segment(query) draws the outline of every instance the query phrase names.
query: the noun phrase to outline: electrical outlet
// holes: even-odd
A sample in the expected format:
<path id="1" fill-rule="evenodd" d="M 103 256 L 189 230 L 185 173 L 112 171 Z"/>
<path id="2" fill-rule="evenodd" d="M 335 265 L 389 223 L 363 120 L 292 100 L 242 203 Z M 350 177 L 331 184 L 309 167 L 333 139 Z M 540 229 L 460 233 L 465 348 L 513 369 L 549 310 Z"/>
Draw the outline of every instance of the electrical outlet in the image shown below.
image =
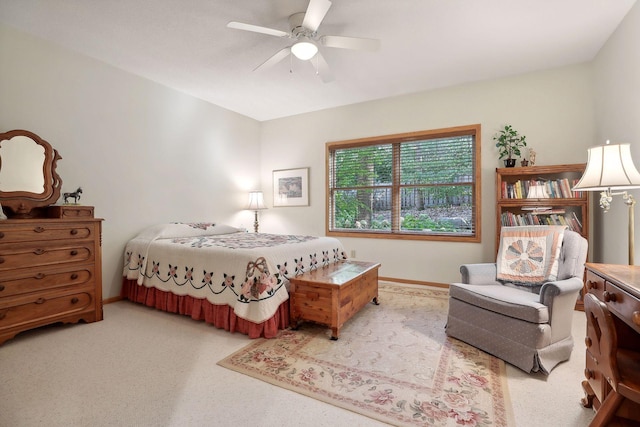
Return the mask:
<path id="1" fill-rule="evenodd" d="M 350 257 L 353 258 L 357 257 L 356 256 L 356 251 L 352 249 L 350 253 Z"/>

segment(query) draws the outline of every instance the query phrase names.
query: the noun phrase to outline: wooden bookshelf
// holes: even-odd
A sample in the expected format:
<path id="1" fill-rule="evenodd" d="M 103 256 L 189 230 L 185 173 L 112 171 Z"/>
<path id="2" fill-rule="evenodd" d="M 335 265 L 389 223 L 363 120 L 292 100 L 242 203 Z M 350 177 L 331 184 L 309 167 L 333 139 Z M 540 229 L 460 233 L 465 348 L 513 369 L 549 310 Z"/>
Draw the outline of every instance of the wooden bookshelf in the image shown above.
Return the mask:
<path id="1" fill-rule="evenodd" d="M 504 168 L 496 168 L 497 213 L 496 218 L 496 253 L 499 247 L 499 241 L 502 226 L 513 225 L 525 225 L 548 224 L 567 225 L 569 229 L 573 230 L 579 233 L 589 241 L 589 192 L 574 192 L 570 189 L 576 184 L 584 172 L 586 164 L 566 164 L 562 165 Z M 576 303 L 576 310 L 583 310 L 583 302 L 582 297 L 587 290 L 583 289 Z M 532 190 L 532 186 L 540 187 Z"/>
<path id="2" fill-rule="evenodd" d="M 497 212 L 496 217 L 496 252 L 499 245 L 500 232 L 503 226 L 529 225 L 566 225 L 570 229 L 579 233 L 589 241 L 589 223 L 588 192 L 574 192 L 570 189 L 577 183 L 584 171 L 586 164 L 569 164 L 562 165 L 501 168 L 496 169 Z"/>

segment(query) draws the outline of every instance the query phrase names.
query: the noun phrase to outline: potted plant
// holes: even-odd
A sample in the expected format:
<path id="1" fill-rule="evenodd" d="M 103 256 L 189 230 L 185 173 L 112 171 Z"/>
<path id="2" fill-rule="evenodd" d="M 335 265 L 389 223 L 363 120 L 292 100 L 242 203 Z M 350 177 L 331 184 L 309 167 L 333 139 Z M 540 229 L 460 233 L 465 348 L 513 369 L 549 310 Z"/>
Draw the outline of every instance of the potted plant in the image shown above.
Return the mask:
<path id="1" fill-rule="evenodd" d="M 520 149 L 526 146 L 526 136 L 521 135 L 510 125 L 506 125 L 492 138 L 496 142 L 496 146 L 499 150 L 499 159 L 504 159 L 504 163 L 506 167 L 515 167 L 516 157 L 520 157 L 521 153 Z"/>

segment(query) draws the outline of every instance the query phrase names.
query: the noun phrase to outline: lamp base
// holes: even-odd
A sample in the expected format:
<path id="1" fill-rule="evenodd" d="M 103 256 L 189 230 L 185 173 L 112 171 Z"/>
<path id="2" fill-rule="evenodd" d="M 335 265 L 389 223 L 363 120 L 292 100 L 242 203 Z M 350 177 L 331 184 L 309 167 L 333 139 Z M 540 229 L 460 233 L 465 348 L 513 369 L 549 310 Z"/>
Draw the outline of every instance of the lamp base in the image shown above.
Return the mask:
<path id="1" fill-rule="evenodd" d="M 257 233 L 258 233 L 259 224 L 258 219 L 258 212 L 257 210 L 253 212 L 255 212 L 254 223 L 254 232 Z"/>
<path id="2" fill-rule="evenodd" d="M 636 201 L 631 194 L 630 195 L 626 191 L 623 195 L 623 199 L 628 206 L 628 215 L 629 219 L 628 228 L 628 249 L 629 265 L 634 265 L 635 258 L 634 253 L 635 234 L 634 229 L 634 208 Z"/>

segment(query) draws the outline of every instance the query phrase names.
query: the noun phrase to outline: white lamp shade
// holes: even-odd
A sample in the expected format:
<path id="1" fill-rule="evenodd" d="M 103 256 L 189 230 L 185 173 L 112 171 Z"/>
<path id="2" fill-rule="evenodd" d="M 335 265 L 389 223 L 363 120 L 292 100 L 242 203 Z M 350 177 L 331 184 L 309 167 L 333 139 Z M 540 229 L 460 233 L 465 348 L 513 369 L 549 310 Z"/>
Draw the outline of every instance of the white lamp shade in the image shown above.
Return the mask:
<path id="1" fill-rule="evenodd" d="M 249 200 L 248 205 L 246 209 L 249 210 L 259 210 L 266 209 L 266 206 L 264 205 L 263 192 L 261 191 L 253 191 L 249 193 Z"/>
<path id="2" fill-rule="evenodd" d="M 585 172 L 579 181 L 572 190 L 581 191 L 626 190 L 636 188 L 640 188 L 640 174 L 636 168 L 631 157 L 630 144 L 616 144 L 593 147 L 588 150 L 588 160 Z"/>
<path id="3" fill-rule="evenodd" d="M 298 59 L 303 60 L 308 60 L 314 57 L 318 51 L 318 47 L 309 39 L 305 37 L 303 37 L 291 47 L 291 51 Z"/>

